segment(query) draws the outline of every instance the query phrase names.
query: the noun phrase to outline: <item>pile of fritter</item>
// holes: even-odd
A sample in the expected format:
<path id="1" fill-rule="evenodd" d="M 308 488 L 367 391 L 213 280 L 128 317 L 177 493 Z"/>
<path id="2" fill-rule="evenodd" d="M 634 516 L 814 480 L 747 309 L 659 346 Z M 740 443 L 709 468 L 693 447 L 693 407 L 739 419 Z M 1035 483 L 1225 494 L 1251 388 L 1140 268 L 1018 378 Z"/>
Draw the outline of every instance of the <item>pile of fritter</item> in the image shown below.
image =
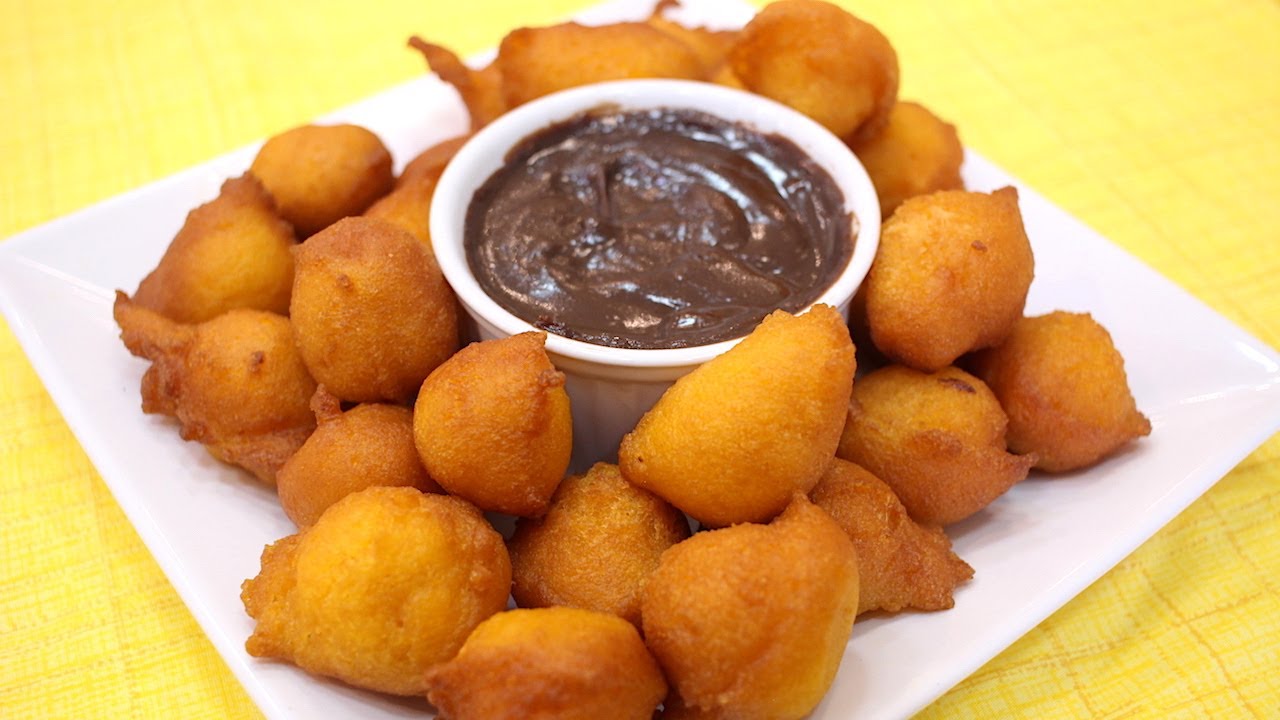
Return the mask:
<path id="1" fill-rule="evenodd" d="M 257 623 L 245 649 L 366 690 L 427 698 L 445 718 L 803 718 L 817 706 L 836 676 L 858 614 L 946 610 L 975 571 L 954 552 L 945 527 L 981 513 L 1030 473 L 1067 473 L 1101 462 L 1152 430 L 1129 390 L 1123 361 L 1108 332 L 1086 312 L 1024 313 L 1035 264 L 1014 188 L 966 191 L 959 173 L 964 154 L 955 128 L 919 103 L 900 101 L 897 53 L 876 27 L 822 0 L 778 0 L 737 31 L 689 28 L 665 17 L 672 0 L 661 0 L 648 20 L 593 27 L 571 23 L 512 31 L 489 66 L 471 68 L 445 47 L 413 38 L 432 69 L 457 89 L 476 130 L 513 107 L 566 87 L 629 77 L 681 78 L 729 85 L 787 103 L 826 126 L 860 156 L 878 191 L 885 221 L 878 255 L 847 319 L 829 306 L 771 314 L 734 348 L 677 381 L 622 441 L 616 458 L 566 478 L 573 441 L 570 400 L 538 332 L 462 345 L 457 301 L 436 264 L 426 223 L 435 183 L 465 136 L 426 149 L 394 177 L 392 157 L 376 134 L 353 125 L 303 126 L 268 139 L 244 176 L 227 180 L 217 197 L 195 209 L 132 296 L 119 292 L 114 310 L 126 349 L 152 363 L 140 379 L 143 412 L 172 416 L 179 434 L 278 490 L 282 508 L 299 531 L 264 548 L 260 572 L 242 585 L 243 607 Z"/>

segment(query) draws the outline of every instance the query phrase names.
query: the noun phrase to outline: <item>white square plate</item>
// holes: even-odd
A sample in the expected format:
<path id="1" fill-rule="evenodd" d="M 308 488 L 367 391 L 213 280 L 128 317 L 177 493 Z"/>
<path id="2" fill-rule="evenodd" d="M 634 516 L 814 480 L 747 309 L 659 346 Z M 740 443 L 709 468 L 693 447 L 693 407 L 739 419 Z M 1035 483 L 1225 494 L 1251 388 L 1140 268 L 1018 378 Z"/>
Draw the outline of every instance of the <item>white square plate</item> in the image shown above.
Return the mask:
<path id="1" fill-rule="evenodd" d="M 1280 427 L 1280 356 L 1120 249 L 971 151 L 963 169 L 970 189 L 988 190 L 1009 184 L 1018 186 L 1025 223 L 1034 246 L 1037 273 L 1028 302 L 1028 315 L 1059 309 L 1090 312 L 1110 330 L 1127 363 L 1132 391 L 1153 425 L 1152 435 L 1094 469 L 1052 479 L 1032 477 L 974 518 L 950 529 L 957 552 L 975 568 L 976 578 L 958 590 L 954 610 L 873 618 L 857 623 L 838 676 L 814 718 L 899 718 L 922 708 L 1053 612 L 1147 539 Z M 238 598 L 241 581 L 257 574 L 262 546 L 294 531 L 270 490 L 211 458 L 199 445 L 179 440 L 174 422 L 140 412 L 139 380 L 146 364 L 125 352 L 110 312 L 114 289 L 132 290 L 157 261 L 189 210 L 215 196 L 222 180 L 245 172 L 257 147 L 249 147 L 13 237 L 0 246 L 0 306 L 60 410 L 140 535 L 215 645 L 268 718 L 420 717 L 426 702 L 386 698 L 308 676 L 288 665 L 254 660 L 242 648 L 253 627 Z M 465 131 L 466 117 L 452 89 L 426 76 L 325 117 L 364 125 L 379 133 L 400 163 L 436 141 Z M 753 11 L 735 0 L 686 0 L 685 20 L 718 25 L 741 24 Z M 651 4 L 643 1 L 602 5 L 581 16 L 590 23 L 644 17 Z"/>

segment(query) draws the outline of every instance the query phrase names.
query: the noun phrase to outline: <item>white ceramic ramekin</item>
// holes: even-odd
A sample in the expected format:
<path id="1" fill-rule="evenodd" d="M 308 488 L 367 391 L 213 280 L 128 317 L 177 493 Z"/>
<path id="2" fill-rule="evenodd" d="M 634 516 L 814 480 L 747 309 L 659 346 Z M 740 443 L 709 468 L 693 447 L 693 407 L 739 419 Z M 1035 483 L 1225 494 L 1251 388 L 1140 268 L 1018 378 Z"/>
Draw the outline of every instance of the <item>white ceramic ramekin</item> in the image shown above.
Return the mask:
<path id="1" fill-rule="evenodd" d="M 539 329 L 502 308 L 483 291 L 470 270 L 462 244 L 466 210 L 476 189 L 504 164 L 508 151 L 523 139 L 544 128 L 600 106 L 631 110 L 661 107 L 696 110 L 790 139 L 830 174 L 845 196 L 846 210 L 854 213 L 856 240 L 850 262 L 831 286 L 815 302 L 834 306 L 847 316 L 850 300 L 869 269 L 878 245 L 881 221 L 877 196 L 863 166 L 841 141 L 816 122 L 790 108 L 757 95 L 707 83 L 671 80 L 628 80 L 579 87 L 544 97 L 512 110 L 483 128 L 459 150 L 437 183 L 430 213 L 430 228 L 434 251 L 444 274 L 483 340 Z M 737 340 L 677 349 L 631 349 L 600 346 L 548 333 L 546 347 L 553 364 L 566 374 L 574 422 L 573 470 L 581 470 L 596 461 L 614 458 L 620 440 L 676 379 L 733 346 Z"/>

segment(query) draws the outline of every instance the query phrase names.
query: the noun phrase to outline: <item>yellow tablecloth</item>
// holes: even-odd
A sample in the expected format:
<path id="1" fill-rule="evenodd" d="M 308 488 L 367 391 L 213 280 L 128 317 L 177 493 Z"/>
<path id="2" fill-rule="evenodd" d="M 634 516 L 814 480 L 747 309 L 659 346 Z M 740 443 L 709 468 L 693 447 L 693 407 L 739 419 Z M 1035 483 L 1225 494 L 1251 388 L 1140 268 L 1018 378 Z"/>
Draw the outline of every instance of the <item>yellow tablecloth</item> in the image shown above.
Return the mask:
<path id="1" fill-rule="evenodd" d="M 959 126 L 963 140 L 1268 343 L 1280 347 L 1280 6 L 1270 0 L 1038 0 L 1033 2 L 842 0 L 845 6 L 881 27 L 900 53 L 904 97 L 921 100 Z M 551 22 L 582 7 L 584 0 L 525 3 L 509 0 L 265 3 L 254 0 L 10 0 L 0 23 L 0 238 L 25 229 L 293 125 L 424 72 L 420 60 L 403 46 L 408 34 L 419 32 L 469 53 L 494 45 L 511 26 Z M 61 419 L 7 326 L 0 328 L 0 717 L 258 717 L 258 712 L 200 631 L 134 532 Z M 1280 717 L 1280 531 L 1280 441 L 1273 437 L 1170 525 L 1086 591 L 929 708 L 924 717 Z"/>

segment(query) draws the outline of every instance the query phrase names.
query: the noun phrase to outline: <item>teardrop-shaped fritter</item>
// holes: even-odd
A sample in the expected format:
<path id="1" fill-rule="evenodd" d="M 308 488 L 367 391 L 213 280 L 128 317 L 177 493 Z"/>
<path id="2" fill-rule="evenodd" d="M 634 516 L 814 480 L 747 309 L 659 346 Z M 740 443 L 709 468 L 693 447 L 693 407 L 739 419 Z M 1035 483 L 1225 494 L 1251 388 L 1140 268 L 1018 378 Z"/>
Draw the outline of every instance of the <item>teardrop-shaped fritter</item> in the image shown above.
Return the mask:
<path id="1" fill-rule="evenodd" d="M 961 583 L 973 577 L 973 569 L 952 551 L 950 540 L 940 527 L 916 524 L 888 485 L 858 465 L 838 459 L 810 494 L 811 501 L 831 515 L 851 539 L 858 554 L 860 583 L 859 613 L 875 610 L 897 612 L 904 609 L 940 610 L 954 606 L 953 591 Z"/>
<path id="2" fill-rule="evenodd" d="M 889 485 L 916 522 L 944 526 L 963 519 L 981 510 L 1026 476 L 1036 456 L 1008 454 L 1005 441 L 1007 418 L 990 389 L 979 379 L 952 366 L 930 374 L 894 364 L 860 377 L 855 385 L 847 423 L 839 445 L 838 456 L 862 466 Z"/>
<path id="3" fill-rule="evenodd" d="M 878 252 L 866 279 L 866 314 L 872 340 L 878 349 L 895 361 L 923 371 L 937 371 L 951 364 L 965 352 L 1001 343 L 1021 316 L 1034 272 L 1034 261 L 1014 188 L 1006 187 L 989 194 L 957 190 L 936 192 L 907 199 L 883 225 Z"/>
<path id="4" fill-rule="evenodd" d="M 449 493 L 463 497 L 484 510 L 520 516 L 542 516 L 568 467 L 572 442 L 572 424 L 569 398 L 564 388 L 564 375 L 553 367 L 545 351 L 546 333 L 531 332 L 470 344 L 439 367 L 423 382 L 414 409 L 414 429 L 416 448 L 429 474 Z"/>
<path id="5" fill-rule="evenodd" d="M 293 260 L 291 252 L 295 243 L 293 228 L 278 215 L 274 202 L 255 177 L 246 175 L 225 181 L 217 198 L 192 210 L 155 269 L 142 280 L 133 298 L 136 304 L 156 311 L 177 322 L 196 323 L 211 319 L 229 310 L 242 308 L 287 314 L 293 278 Z"/>
<path id="6" fill-rule="evenodd" d="M 1107 330 L 1088 314 L 1060 312 L 1018 320 L 1009 338 L 998 347 L 976 354 L 970 366 L 989 385 L 1009 417 L 1008 443 L 1012 451 L 1037 454 L 1036 468 L 1058 473 L 1090 466 L 1134 440 L 1151 432 L 1151 422 L 1138 410 L 1128 384 L 1122 356 L 1118 353 Z"/>
<path id="7" fill-rule="evenodd" d="M 645 587 L 642 604 L 643 634 L 682 704 L 716 718 L 770 718 L 774 720 L 799 720 L 814 709 L 831 684 L 844 654 L 858 606 L 859 582 L 855 551 L 848 537 L 829 515 L 798 494 L 786 511 L 767 526 L 747 523 L 697 534 L 667 551 Z"/>
<path id="8" fill-rule="evenodd" d="M 830 465 L 843 426 L 855 369 L 854 348 L 842 316 L 832 307 L 820 305 L 799 316 L 776 310 L 739 344 L 678 380 L 622 441 L 618 461 L 626 479 L 658 495 L 707 526 L 723 527 L 737 522 L 765 522 L 783 510 L 795 492 L 807 493 Z"/>

